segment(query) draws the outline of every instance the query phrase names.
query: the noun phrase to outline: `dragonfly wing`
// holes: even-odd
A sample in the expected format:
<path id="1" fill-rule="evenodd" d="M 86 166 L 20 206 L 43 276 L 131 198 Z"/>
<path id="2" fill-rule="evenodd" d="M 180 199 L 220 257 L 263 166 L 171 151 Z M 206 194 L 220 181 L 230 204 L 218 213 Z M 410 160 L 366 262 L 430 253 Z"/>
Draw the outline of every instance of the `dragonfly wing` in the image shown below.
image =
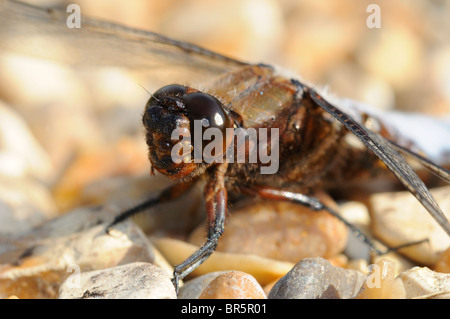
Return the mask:
<path id="1" fill-rule="evenodd" d="M 417 161 L 423 166 L 429 170 L 434 174 L 440 178 L 448 183 L 450 183 L 450 171 L 444 168 L 437 165 L 428 159 L 392 141 L 389 141 L 393 146 L 396 149 L 401 153 L 402 153 L 413 158 Z"/>
<path id="2" fill-rule="evenodd" d="M 0 4 L 0 50 L 7 51 L 47 59 L 79 67 L 96 67 L 107 66 L 120 67 L 164 77 L 178 83 L 195 82 L 210 78 L 240 67 L 246 63 L 227 57 L 188 43 L 170 39 L 156 33 L 129 28 L 121 25 L 85 17 L 81 13 L 81 27 L 72 29 L 67 26 L 67 19 L 70 14 L 59 10 L 47 10 L 11 0 L 2 0 Z"/>
<path id="3" fill-rule="evenodd" d="M 370 131 L 358 123 L 345 113 L 329 103 L 325 99 L 312 89 L 309 89 L 310 95 L 314 102 L 318 104 L 323 109 L 334 117 L 344 125 L 349 130 L 355 135 L 377 156 L 378 156 L 400 181 L 421 203 L 450 237 L 450 223 L 445 216 L 425 185 L 401 155 L 393 148 L 389 142 L 382 137 Z"/>

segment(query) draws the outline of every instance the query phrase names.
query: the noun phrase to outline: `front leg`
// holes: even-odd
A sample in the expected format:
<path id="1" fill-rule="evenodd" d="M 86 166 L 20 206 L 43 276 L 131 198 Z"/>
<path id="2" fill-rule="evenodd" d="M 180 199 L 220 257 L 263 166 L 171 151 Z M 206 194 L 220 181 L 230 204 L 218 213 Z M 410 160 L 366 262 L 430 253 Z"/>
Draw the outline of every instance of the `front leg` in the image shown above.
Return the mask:
<path id="1" fill-rule="evenodd" d="M 208 232 L 206 242 L 194 253 L 183 262 L 180 264 L 174 267 L 174 276 L 172 280 L 178 294 L 178 282 L 202 264 L 214 251 L 217 245 L 218 241 L 224 230 L 225 220 L 227 209 L 227 192 L 225 186 L 225 175 L 228 165 L 226 162 L 215 167 L 205 187 L 205 194 L 208 228 Z"/>

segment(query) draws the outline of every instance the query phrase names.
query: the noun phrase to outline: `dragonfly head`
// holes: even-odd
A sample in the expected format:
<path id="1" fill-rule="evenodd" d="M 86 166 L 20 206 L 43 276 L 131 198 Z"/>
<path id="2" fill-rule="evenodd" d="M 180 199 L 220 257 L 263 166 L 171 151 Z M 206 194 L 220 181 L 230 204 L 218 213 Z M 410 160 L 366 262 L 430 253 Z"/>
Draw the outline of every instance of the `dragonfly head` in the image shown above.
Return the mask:
<path id="1" fill-rule="evenodd" d="M 219 159 L 224 159 L 227 147 L 231 141 L 226 128 L 233 128 L 233 122 L 223 104 L 213 96 L 182 85 L 168 85 L 157 90 L 148 101 L 143 117 L 143 123 L 146 130 L 146 140 L 149 150 L 149 158 L 154 169 L 175 180 L 187 180 L 199 175 L 210 165 Z"/>

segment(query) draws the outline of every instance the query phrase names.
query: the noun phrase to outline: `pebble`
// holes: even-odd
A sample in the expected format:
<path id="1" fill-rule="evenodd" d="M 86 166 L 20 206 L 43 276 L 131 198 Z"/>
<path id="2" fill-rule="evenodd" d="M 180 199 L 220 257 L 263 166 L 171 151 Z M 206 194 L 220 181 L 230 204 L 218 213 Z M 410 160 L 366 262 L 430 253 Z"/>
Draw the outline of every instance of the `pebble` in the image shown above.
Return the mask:
<path id="1" fill-rule="evenodd" d="M 411 85 L 420 75 L 422 63 L 414 63 L 423 59 L 423 49 L 416 34 L 409 29 L 399 25 L 388 28 L 380 28 L 380 33 L 373 33 L 366 39 L 367 45 L 361 50 L 357 56 L 358 61 L 374 75 L 384 79 L 396 89 L 400 90 Z M 407 48 L 406 54 L 398 54 L 398 47 Z"/>
<path id="2" fill-rule="evenodd" d="M 371 248 L 359 238 L 351 232 L 350 232 L 345 250 L 344 251 L 345 255 L 349 257 L 351 265 L 350 268 L 357 270 L 361 270 L 365 268 L 364 263 L 367 265 L 369 263 L 376 264 L 381 259 L 390 259 L 395 265 L 395 274 L 398 275 L 399 273 L 416 265 L 415 263 L 401 255 L 395 251 L 391 251 L 381 255 L 378 255 L 372 252 Z M 382 251 L 384 251 L 388 248 L 378 242 L 372 233 L 370 228 L 371 220 L 367 206 L 359 202 L 350 201 L 344 203 L 339 206 L 339 211 L 344 218 L 353 225 L 357 227 L 366 236 L 372 240 L 376 247 Z"/>
<path id="3" fill-rule="evenodd" d="M 202 292 L 199 297 L 199 299 L 265 299 L 267 298 L 261 286 L 254 277 L 247 273 L 236 271 L 232 271 L 219 275 L 210 282 Z"/>
<path id="4" fill-rule="evenodd" d="M 183 286 L 181 286 L 178 295 L 178 299 L 197 299 L 203 291 L 209 284 L 212 281 L 217 277 L 222 274 L 227 273 L 227 271 L 215 271 L 217 272 L 212 272 L 202 275 L 190 280 L 184 282 Z"/>
<path id="5" fill-rule="evenodd" d="M 64 212 L 79 206 L 87 204 L 95 203 L 93 199 L 103 203 L 110 197 L 107 197 L 112 189 L 117 189 L 117 183 L 112 182 L 113 177 L 124 176 L 131 176 L 148 175 L 150 165 L 148 161 L 145 143 L 140 139 L 136 139 L 125 137 L 110 145 L 93 149 L 89 148 L 78 152 L 74 159 L 68 164 L 63 174 L 54 187 L 53 194 L 60 210 Z M 103 180 L 103 188 L 98 182 Z"/>
<path id="6" fill-rule="evenodd" d="M 250 274 L 262 285 L 268 284 L 286 274 L 294 265 L 293 263 L 280 261 L 254 255 L 218 252 L 216 251 L 202 264 L 192 272 L 191 276 L 200 276 L 211 272 L 235 270 L 244 272 Z M 152 242 L 168 261 L 171 265 L 175 265 L 179 264 L 188 258 L 191 254 L 195 252 L 199 247 L 187 243 L 183 241 L 170 238 L 153 238 Z"/>
<path id="7" fill-rule="evenodd" d="M 0 174 L 13 177 L 31 177 L 48 182 L 52 178 L 53 168 L 50 157 L 33 134 L 28 125 L 18 113 L 10 106 L 0 101 Z"/>
<path id="8" fill-rule="evenodd" d="M 347 265 L 346 266 L 347 269 L 352 269 L 361 272 L 361 273 L 368 274 L 369 272 L 368 264 L 367 260 L 363 259 L 354 259 L 350 261 L 349 261 Z"/>
<path id="9" fill-rule="evenodd" d="M 372 195 L 370 199 L 370 210 L 374 234 L 384 242 L 391 247 L 395 247 L 407 243 L 428 239 L 429 242 L 408 247 L 401 249 L 400 252 L 418 263 L 432 267 L 436 264 L 440 256 L 450 245 L 450 238 L 431 216 L 409 192 L 397 192 L 395 193 L 383 193 Z M 450 186 L 440 188 L 432 189 L 431 192 L 447 218 L 450 218 Z"/>
<path id="10" fill-rule="evenodd" d="M 435 270 L 438 272 L 445 273 L 450 273 L 450 248 L 447 249 L 447 250 L 443 252 L 441 256 L 439 258 L 435 266 Z"/>
<path id="11" fill-rule="evenodd" d="M 164 176 L 160 175 L 150 176 L 148 174 L 129 177 L 123 176 L 119 176 L 106 178 L 90 183 L 80 188 L 79 197 L 73 199 L 81 205 L 100 205 L 106 202 L 111 205 L 113 205 L 117 208 L 117 212 L 124 211 L 142 202 L 147 199 L 156 197 L 166 188 L 174 184 L 172 181 Z M 182 238 L 186 238 L 193 228 L 203 221 L 205 217 L 205 211 L 203 199 L 203 189 L 201 183 L 198 184 L 180 198 L 141 212 L 133 217 L 133 220 L 142 228 L 145 233 L 154 236 L 174 236 Z"/>
<path id="12" fill-rule="evenodd" d="M 14 236 L 28 232 L 33 228 L 59 215 L 54 199 L 49 188 L 32 178 L 17 177 L 7 176 L 0 174 L 0 234 Z"/>
<path id="13" fill-rule="evenodd" d="M 364 274 L 357 271 L 333 266 L 325 259 L 318 257 L 306 258 L 298 263 L 284 276 L 273 286 L 268 296 L 269 299 L 346 299 L 355 297 L 364 281 L 366 277 Z"/>
<path id="14" fill-rule="evenodd" d="M 397 276 L 402 272 L 406 270 L 416 266 L 417 264 L 409 259 L 394 251 L 392 251 L 385 254 L 379 255 L 373 254 L 371 261 L 372 264 L 377 264 L 383 260 L 388 261 L 393 263 L 394 267 L 394 272 L 395 276 Z"/>
<path id="15" fill-rule="evenodd" d="M 450 299 L 450 274 L 435 272 L 426 267 L 415 267 L 401 273 L 399 276 L 403 282 L 406 294 L 406 298 L 416 298 L 439 299 Z"/>
<path id="16" fill-rule="evenodd" d="M 18 109 L 38 140 L 47 152 L 56 170 L 51 173 L 59 173 L 68 160 L 79 147 L 96 144 L 102 140 L 102 133 L 99 128 L 92 107 L 92 102 L 89 97 L 89 91 L 93 87 L 82 81 L 79 74 L 72 69 L 61 67 L 61 65 L 47 60 L 41 60 L 20 55 L 1 55 L 0 60 L 0 67 L 2 71 L 0 75 L 0 93 Z"/>
<path id="17" fill-rule="evenodd" d="M 296 204 L 278 201 L 248 201 L 233 209 L 228 216 L 225 231 L 220 239 L 216 251 L 243 254 L 252 254 L 282 261 L 287 261 L 295 263 L 306 257 L 317 256 L 328 258 L 335 256 L 343 250 L 346 243 L 348 230 L 345 225 L 325 211 L 315 212 Z M 205 226 L 203 225 L 194 231 L 190 237 L 189 242 L 200 245 L 205 241 Z"/>
<path id="18" fill-rule="evenodd" d="M 342 217 L 360 230 L 363 234 L 369 238 L 373 238 L 370 229 L 370 218 L 367 206 L 359 202 L 352 201 L 343 203 L 339 207 L 339 211 Z M 344 252 L 350 259 L 362 259 L 369 260 L 371 251 L 370 247 L 354 234 L 353 232 L 349 231 L 348 237 Z"/>
<path id="19" fill-rule="evenodd" d="M 0 109 L 0 140 L 6 137 L 8 142 L 0 145 L 0 175 L 21 179 L 2 179 L 0 185 L 0 297 L 31 298 L 55 298 L 61 281 L 77 269 L 71 262 L 84 255 L 86 263 L 82 273 L 98 266 L 114 267 L 117 262 L 95 250 L 103 260 L 87 258 L 92 244 L 99 244 L 102 239 L 91 236 L 124 205 L 133 205 L 149 185 L 162 186 L 161 179 L 141 183 L 138 179 L 117 176 L 137 173 L 134 169 L 126 170 L 125 166 L 148 170 L 147 151 L 139 153 L 145 140 L 117 141 L 120 137 L 141 132 L 140 119 L 148 95 L 137 83 L 142 83 L 151 92 L 158 87 L 146 86 L 147 80 L 128 79 L 115 71 L 80 77 L 78 72 L 69 71 L 47 61 L 38 62 L 26 57 L 2 58 L 0 71 L 0 98 L 12 104 Z M 88 6 L 108 19 L 117 13 L 128 19 L 127 24 L 141 22 L 143 27 L 190 42 L 198 43 L 219 52 L 250 62 L 279 63 L 300 74 L 305 81 L 330 86 L 330 91 L 340 95 L 370 100 L 374 105 L 424 111 L 429 113 L 446 114 L 449 110 L 449 67 L 448 28 L 438 27 L 446 24 L 448 4 L 387 2 L 382 5 L 382 29 L 371 29 L 365 26 L 367 4 L 346 0 L 338 4 L 330 0 L 319 1 L 281 2 L 266 0 L 256 6 L 254 1 L 231 1 L 217 6 L 205 0 L 195 0 L 195 4 L 182 6 L 142 4 L 135 6 L 128 3 L 120 10 L 105 11 L 103 6 Z M 417 232 L 419 240 L 432 234 L 431 243 L 408 253 L 410 257 L 441 272 L 448 271 L 448 237 L 440 238 L 427 228 L 429 224 L 404 211 L 401 222 L 391 220 L 378 228 L 377 233 L 393 234 L 399 241 L 389 246 L 410 242 Z M 195 276 L 209 271 L 234 269 L 249 273 L 268 287 L 289 271 L 296 261 L 284 262 L 252 255 L 218 252 L 211 257 L 212 262 L 200 267 Z M 179 237 L 181 228 L 191 229 L 199 223 L 190 216 L 202 206 L 200 200 L 187 205 L 171 203 L 145 220 L 147 231 L 165 235 L 175 233 Z M 55 222 L 46 222 L 53 212 L 52 203 L 45 205 L 33 196 L 48 198 L 48 189 L 28 180 L 30 176 L 48 184 L 57 183 L 56 205 L 71 214 L 72 209 L 89 203 L 100 204 L 113 202 L 114 207 L 103 217 L 100 207 L 95 215 L 87 208 L 77 209 L 78 218 L 62 218 Z M 131 245 L 128 230 L 136 226 L 125 223 L 114 229 L 115 240 L 105 241 L 105 253 Z M 197 248 L 177 241 L 164 242 L 164 254 L 171 257 L 171 264 L 176 264 Z M 438 286 L 439 281 L 426 281 L 430 287 L 417 293 L 418 297 L 445 296 Z M 146 262 L 153 253 L 156 262 L 159 253 L 146 243 L 140 248 L 130 248 L 128 252 L 140 254 Z M 56 254 L 63 253 L 62 244 L 71 247 L 71 239 L 79 250 L 50 259 L 53 242 Z M 412 228 L 407 237 L 401 237 L 390 229 L 396 224 L 401 228 Z M 142 188 L 140 193 L 122 186 L 115 190 L 116 185 L 128 182 Z M 356 249 L 347 247 L 346 253 L 352 252 L 351 258 L 367 258 Z M 185 24 L 191 17 L 202 17 L 202 24 Z M 412 266 L 396 263 L 396 274 Z M 231 12 L 236 22 L 231 29 L 227 17 Z M 20 195 L 21 199 L 19 208 L 9 203 Z M 329 258 L 341 265 L 339 254 Z M 364 261 L 352 266 L 364 270 Z M 107 87 L 92 85 L 107 80 Z M 127 262 L 139 261 L 128 255 Z M 10 215 L 10 207 L 20 215 Z M 140 156 L 127 158 L 126 153 Z M 166 83 L 177 82 L 170 77 Z M 163 74 L 169 74 L 169 69 L 165 68 Z M 44 222 L 41 227 L 29 230 Z M 173 249 L 179 256 L 167 250 Z"/>
<path id="20" fill-rule="evenodd" d="M 277 2 L 272 0 L 263 0 L 256 3 L 250 0 L 234 0 L 223 2 L 219 2 L 213 5 L 207 1 L 199 0 L 189 3 L 176 5 L 156 15 L 153 19 L 155 24 L 159 22 L 158 27 L 169 34 L 176 34 L 182 38 L 189 38 L 199 44 L 208 47 L 214 46 L 220 53 L 226 51 L 232 56 L 240 56 L 244 59 L 254 59 L 261 61 L 272 59 L 282 43 L 284 22 L 283 13 Z M 231 15 L 233 23 L 229 24 Z M 198 21 L 195 25 L 190 21 Z M 216 34 L 222 34 L 218 39 Z M 267 46 L 267 42 L 272 44 Z"/>
<path id="21" fill-rule="evenodd" d="M 59 288 L 59 299 L 177 299 L 175 289 L 169 277 L 163 270 L 156 266 L 149 263 L 138 262 L 128 264 L 95 271 L 82 272 L 76 276 L 73 275 L 64 281 Z"/>
<path id="22" fill-rule="evenodd" d="M 16 295 L 20 298 L 56 298 L 58 294 L 58 286 L 74 271 L 87 271 L 106 268 L 138 261 L 155 263 L 154 249 L 142 231 L 130 220 L 121 223 L 114 227 L 109 236 L 105 230 L 113 215 L 113 210 L 103 207 L 81 208 L 48 222 L 21 236 L 12 238 L 1 246 L 5 246 L 0 255 L 0 297 Z"/>
<path id="23" fill-rule="evenodd" d="M 401 279 L 395 277 L 395 263 L 387 259 L 381 259 L 375 264 L 370 265 L 371 272 L 363 284 L 356 298 L 357 299 L 405 299 L 405 289 L 401 280 Z"/>
<path id="24" fill-rule="evenodd" d="M 444 111 L 449 108 L 450 102 L 450 47 L 448 46 L 441 49 L 436 50 L 435 54 L 435 58 L 431 66 L 431 72 L 436 83 L 435 83 L 440 94 L 444 99 L 444 103 L 442 103 L 446 109 L 444 107 Z"/>

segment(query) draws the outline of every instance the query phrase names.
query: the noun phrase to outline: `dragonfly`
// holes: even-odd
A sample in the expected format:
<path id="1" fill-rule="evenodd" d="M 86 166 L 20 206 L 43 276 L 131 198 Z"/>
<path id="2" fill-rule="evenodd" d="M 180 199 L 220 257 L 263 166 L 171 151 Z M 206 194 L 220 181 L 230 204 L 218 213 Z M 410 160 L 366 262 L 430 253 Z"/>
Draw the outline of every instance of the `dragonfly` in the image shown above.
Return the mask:
<path id="1" fill-rule="evenodd" d="M 186 42 L 175 40 L 156 33 L 131 28 L 82 16 L 81 29 L 67 29 L 67 13 L 56 10 L 48 10 L 9 0 L 2 0 L 0 4 L 0 49 L 62 62 L 75 66 L 117 66 L 140 70 L 159 78 L 165 85 L 152 94 L 145 107 L 143 119 L 152 170 L 167 176 L 177 182 L 157 196 L 119 214 L 109 226 L 108 230 L 126 218 L 152 206 L 179 198 L 200 180 L 206 181 L 204 192 L 208 225 L 208 233 L 204 244 L 184 262 L 174 267 L 173 283 L 178 290 L 178 282 L 193 271 L 211 255 L 224 231 L 229 196 L 235 194 L 296 203 L 314 210 L 326 210 L 342 221 L 374 250 L 381 253 L 358 229 L 346 221 L 333 209 L 311 195 L 311 191 L 318 188 L 326 189 L 344 184 L 352 178 L 388 170 L 421 203 L 446 233 L 450 236 L 450 223 L 425 185 L 405 159 L 413 159 L 449 184 L 450 172 L 417 151 L 421 146 L 391 126 L 385 116 L 355 103 L 329 96 L 296 78 L 284 75 L 278 68 L 270 65 L 249 63 L 228 57 Z M 170 134 L 177 129 L 183 129 L 195 139 L 194 124 L 206 120 L 207 128 L 212 128 L 223 134 L 226 130 L 277 129 L 278 139 L 265 139 L 265 148 L 271 152 L 278 150 L 277 171 L 264 175 L 261 169 L 268 166 L 259 159 L 250 163 L 250 140 L 247 134 L 242 145 L 245 162 L 231 161 L 227 154 L 236 155 L 241 149 L 226 136 L 218 139 L 223 148 L 215 152 L 213 161 L 201 160 L 197 163 L 192 156 L 177 162 L 171 157 L 174 146 L 184 141 Z M 184 144 L 189 150 L 182 155 L 191 155 L 195 148 L 189 141 Z M 354 136 L 363 148 L 349 143 Z M 49 41 L 55 45 L 43 47 Z M 326 154 L 336 154 L 335 160 Z M 201 143 L 200 151 L 206 147 Z M 74 49 L 77 54 L 70 54 Z"/>

